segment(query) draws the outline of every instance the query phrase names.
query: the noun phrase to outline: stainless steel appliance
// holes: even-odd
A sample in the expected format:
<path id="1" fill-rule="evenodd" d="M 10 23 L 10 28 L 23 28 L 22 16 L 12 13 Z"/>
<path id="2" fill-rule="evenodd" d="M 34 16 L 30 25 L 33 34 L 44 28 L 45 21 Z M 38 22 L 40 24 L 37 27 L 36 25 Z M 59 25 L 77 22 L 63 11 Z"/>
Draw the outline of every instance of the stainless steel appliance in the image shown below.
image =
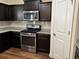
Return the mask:
<path id="1" fill-rule="evenodd" d="M 39 19 L 39 11 L 23 11 L 24 17 L 23 16 L 24 20 L 29 21 L 38 21 Z"/>
<path id="2" fill-rule="evenodd" d="M 75 59 L 79 59 L 79 48 L 76 46 L 75 58 Z"/>
<path id="3" fill-rule="evenodd" d="M 20 35 L 21 39 L 21 48 L 26 51 L 32 52 L 36 52 L 36 33 L 41 30 L 41 27 L 38 25 L 28 25 L 27 28 L 28 29 L 26 29 L 22 31 L 21 31 Z"/>

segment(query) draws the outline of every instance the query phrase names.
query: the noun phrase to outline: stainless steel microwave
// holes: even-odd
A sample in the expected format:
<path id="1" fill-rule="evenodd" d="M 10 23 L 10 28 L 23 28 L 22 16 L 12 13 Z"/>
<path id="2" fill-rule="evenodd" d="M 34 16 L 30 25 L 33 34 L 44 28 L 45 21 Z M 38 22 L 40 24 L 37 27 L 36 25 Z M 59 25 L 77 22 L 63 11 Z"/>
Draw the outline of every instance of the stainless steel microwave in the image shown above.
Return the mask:
<path id="1" fill-rule="evenodd" d="M 23 15 L 24 20 L 29 21 L 38 21 L 39 19 L 39 11 L 23 11 L 24 17 Z"/>

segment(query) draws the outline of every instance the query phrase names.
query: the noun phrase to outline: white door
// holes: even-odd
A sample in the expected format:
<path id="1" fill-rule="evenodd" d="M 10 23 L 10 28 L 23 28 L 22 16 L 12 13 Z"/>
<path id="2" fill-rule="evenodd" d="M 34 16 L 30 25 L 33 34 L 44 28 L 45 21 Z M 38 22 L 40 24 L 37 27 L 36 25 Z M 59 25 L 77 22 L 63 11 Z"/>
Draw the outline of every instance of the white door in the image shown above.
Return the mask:
<path id="1" fill-rule="evenodd" d="M 55 3 L 54 8 L 54 19 L 53 24 L 54 22 L 53 28 L 51 29 L 53 32 L 51 37 L 52 37 L 53 44 L 52 42 L 53 46 L 52 45 L 53 48 L 53 55 L 54 59 L 69 59 L 69 55 L 70 45 L 70 34 L 72 26 L 73 10 L 73 6 L 74 8 L 72 1 L 70 0 L 55 0 L 54 3 Z"/>

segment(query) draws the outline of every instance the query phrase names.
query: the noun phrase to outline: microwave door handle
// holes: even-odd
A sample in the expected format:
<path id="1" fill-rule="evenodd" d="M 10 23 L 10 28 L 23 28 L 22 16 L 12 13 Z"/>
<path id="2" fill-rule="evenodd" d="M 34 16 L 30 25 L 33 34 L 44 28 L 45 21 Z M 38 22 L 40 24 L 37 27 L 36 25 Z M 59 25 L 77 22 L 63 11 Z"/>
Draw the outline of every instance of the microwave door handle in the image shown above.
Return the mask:
<path id="1" fill-rule="evenodd" d="M 34 20 L 36 17 L 36 12 L 34 15 Z"/>
<path id="2" fill-rule="evenodd" d="M 31 13 L 31 22 L 33 19 L 33 15 Z"/>

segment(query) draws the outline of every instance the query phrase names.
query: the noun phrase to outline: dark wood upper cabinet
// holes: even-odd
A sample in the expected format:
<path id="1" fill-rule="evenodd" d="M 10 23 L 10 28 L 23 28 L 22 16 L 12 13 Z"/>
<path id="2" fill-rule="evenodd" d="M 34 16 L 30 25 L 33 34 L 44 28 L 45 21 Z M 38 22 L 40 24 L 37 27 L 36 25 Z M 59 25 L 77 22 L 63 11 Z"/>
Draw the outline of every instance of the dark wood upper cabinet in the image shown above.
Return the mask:
<path id="1" fill-rule="evenodd" d="M 14 12 L 13 15 L 13 19 L 16 20 L 23 20 L 23 6 L 25 5 L 14 5 L 13 8 L 12 12 L 13 11 Z"/>
<path id="2" fill-rule="evenodd" d="M 5 17 L 7 21 L 9 17 L 8 16 L 8 6 L 6 4 L 5 9 Z"/>
<path id="3" fill-rule="evenodd" d="M 12 5 L 0 4 L 0 21 L 12 21 L 23 20 L 23 5 Z"/>
<path id="4" fill-rule="evenodd" d="M 38 10 L 39 9 L 39 5 L 40 1 L 25 1 L 24 4 L 24 10 L 27 11 L 31 11 Z"/>
<path id="5" fill-rule="evenodd" d="M 7 21 L 12 21 L 23 20 L 23 5 L 9 5 L 7 6 L 6 7 L 6 11 L 5 9 L 6 13 L 6 15 L 5 13 Z"/>
<path id="6" fill-rule="evenodd" d="M 39 12 L 40 16 L 39 19 L 40 17 L 40 21 L 51 21 L 51 10 L 52 6 L 51 8 L 52 3 L 50 2 L 42 2 L 39 4 L 39 8 L 40 14 Z"/>
<path id="7" fill-rule="evenodd" d="M 13 19 L 14 13 L 13 6 L 7 5 L 6 5 L 5 9 L 6 7 L 5 11 L 5 15 L 6 21 L 11 21 L 15 19 Z"/>
<path id="8" fill-rule="evenodd" d="M 52 3 L 50 2 L 40 2 L 40 0 L 33 0 L 29 1 L 24 1 L 24 5 L 11 5 L 1 4 L 0 2 L 0 21 L 18 21 L 16 20 L 20 21 L 19 20 L 23 21 L 23 13 L 24 9 L 26 11 L 34 11 L 39 10 L 39 21 L 51 21 L 51 7 Z"/>
<path id="9" fill-rule="evenodd" d="M 1 21 L 5 20 L 5 5 L 1 3 L 0 4 L 0 19 Z"/>

